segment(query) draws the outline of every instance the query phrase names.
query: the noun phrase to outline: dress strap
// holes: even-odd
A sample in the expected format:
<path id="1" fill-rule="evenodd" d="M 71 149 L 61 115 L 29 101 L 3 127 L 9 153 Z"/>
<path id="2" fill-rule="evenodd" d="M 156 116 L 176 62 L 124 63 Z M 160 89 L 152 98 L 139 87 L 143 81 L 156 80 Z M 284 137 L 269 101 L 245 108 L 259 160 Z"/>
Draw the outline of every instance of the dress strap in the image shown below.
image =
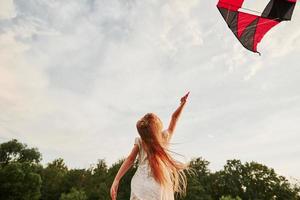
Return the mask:
<path id="1" fill-rule="evenodd" d="M 135 143 L 133 144 L 137 144 L 139 148 L 139 163 L 143 163 L 144 161 L 145 159 L 146 161 L 146 153 L 143 148 L 142 145 L 142 139 L 140 137 L 136 137 L 135 139 Z"/>
<path id="2" fill-rule="evenodd" d="M 136 137 L 134 143 L 135 144 L 137 144 L 139 148 L 138 159 L 140 163 L 141 161 L 143 152 L 142 151 L 141 145 L 141 141 L 140 137 Z"/>
<path id="3" fill-rule="evenodd" d="M 139 148 L 140 150 L 141 148 L 140 138 L 138 137 L 136 137 L 134 143 L 135 144 L 137 144 Z"/>

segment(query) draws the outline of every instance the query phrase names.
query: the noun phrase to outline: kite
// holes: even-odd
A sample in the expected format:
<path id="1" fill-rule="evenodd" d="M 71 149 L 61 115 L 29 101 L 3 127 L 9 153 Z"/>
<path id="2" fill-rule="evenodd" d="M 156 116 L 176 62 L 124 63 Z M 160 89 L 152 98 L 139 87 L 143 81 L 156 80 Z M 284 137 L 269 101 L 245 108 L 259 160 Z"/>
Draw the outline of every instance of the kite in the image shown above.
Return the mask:
<path id="1" fill-rule="evenodd" d="M 266 7 L 263 12 L 259 15 L 252 14 L 248 12 L 244 12 L 241 10 L 250 10 L 242 7 L 244 0 L 219 0 L 217 6 L 221 14 L 226 22 L 228 26 L 243 46 L 247 49 L 253 52 L 261 54 L 257 50 L 257 46 L 267 32 L 277 25 L 283 21 L 287 21 L 291 20 L 296 3 L 297 0 L 271 0 Z"/>

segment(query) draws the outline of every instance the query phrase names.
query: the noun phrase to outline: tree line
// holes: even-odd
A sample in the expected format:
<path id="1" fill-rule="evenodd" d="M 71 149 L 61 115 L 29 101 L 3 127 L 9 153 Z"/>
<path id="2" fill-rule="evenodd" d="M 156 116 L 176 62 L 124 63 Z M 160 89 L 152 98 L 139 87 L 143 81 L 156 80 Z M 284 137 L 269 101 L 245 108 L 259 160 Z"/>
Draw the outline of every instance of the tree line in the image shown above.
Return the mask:
<path id="1" fill-rule="evenodd" d="M 95 165 L 87 169 L 71 169 L 67 167 L 62 158 L 56 159 L 44 166 L 40 163 L 42 158 L 41 154 L 37 148 L 31 148 L 17 140 L 13 140 L 0 144 L 0 200 L 109 200 L 109 190 L 114 178 L 124 159 L 121 159 L 108 167 L 104 159 L 99 159 Z M 300 200 L 300 186 L 296 183 L 292 183 L 285 177 L 277 174 L 273 169 L 257 162 L 247 162 L 243 163 L 238 159 L 228 160 L 221 170 L 214 172 L 210 171 L 209 166 L 209 162 L 201 157 L 190 160 L 190 166 L 194 169 L 194 173 L 187 174 L 188 181 L 187 193 L 185 197 L 180 197 L 176 195 L 175 200 Z M 118 200 L 129 200 L 130 196 L 130 187 L 131 179 L 139 165 L 136 162 L 134 165 L 121 180 L 118 192 Z"/>

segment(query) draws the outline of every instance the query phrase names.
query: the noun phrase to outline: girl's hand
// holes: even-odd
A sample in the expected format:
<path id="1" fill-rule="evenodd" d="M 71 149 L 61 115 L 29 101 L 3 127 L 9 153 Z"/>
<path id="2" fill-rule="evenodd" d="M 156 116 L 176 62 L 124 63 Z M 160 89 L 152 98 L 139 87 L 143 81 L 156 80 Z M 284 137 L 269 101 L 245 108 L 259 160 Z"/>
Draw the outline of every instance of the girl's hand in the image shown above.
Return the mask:
<path id="1" fill-rule="evenodd" d="M 190 92 L 189 92 L 184 96 L 182 97 L 180 101 L 181 101 L 181 105 L 184 105 L 186 103 L 187 97 L 188 97 Z"/>
<path id="2" fill-rule="evenodd" d="M 111 198 L 112 200 L 116 200 L 117 196 L 117 194 L 119 183 L 114 181 L 111 187 L 110 192 Z"/>

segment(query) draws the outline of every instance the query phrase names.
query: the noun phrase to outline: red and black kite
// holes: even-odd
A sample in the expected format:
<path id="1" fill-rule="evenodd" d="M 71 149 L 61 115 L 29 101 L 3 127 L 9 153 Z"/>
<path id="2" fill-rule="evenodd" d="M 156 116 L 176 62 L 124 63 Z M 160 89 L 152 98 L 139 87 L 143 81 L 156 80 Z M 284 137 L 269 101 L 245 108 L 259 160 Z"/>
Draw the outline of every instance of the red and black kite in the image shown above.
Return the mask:
<path id="1" fill-rule="evenodd" d="M 258 53 L 257 49 L 257 45 L 262 39 L 267 32 L 272 28 L 278 24 L 283 21 L 291 20 L 295 5 L 297 0 L 271 0 L 266 7 L 263 12 L 260 16 L 244 12 L 241 11 L 244 0 L 219 0 L 217 7 L 226 22 L 231 30 L 244 47 L 251 51 Z"/>

